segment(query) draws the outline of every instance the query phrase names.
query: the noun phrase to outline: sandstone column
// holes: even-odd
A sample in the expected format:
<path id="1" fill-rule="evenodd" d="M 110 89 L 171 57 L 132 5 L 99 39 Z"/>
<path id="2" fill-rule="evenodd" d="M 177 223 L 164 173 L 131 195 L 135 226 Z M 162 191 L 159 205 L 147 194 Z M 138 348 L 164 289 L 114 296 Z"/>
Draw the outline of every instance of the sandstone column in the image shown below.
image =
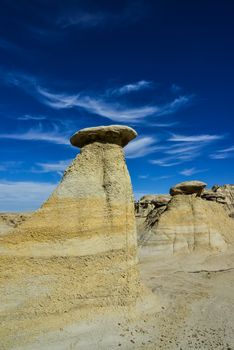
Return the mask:
<path id="1" fill-rule="evenodd" d="M 7 287 L 7 298 L 6 305 L 10 305 L 10 309 L 6 308 L 0 317 L 18 318 L 26 321 L 41 315 L 62 314 L 76 308 L 87 306 L 129 305 L 134 303 L 139 293 L 138 271 L 136 267 L 137 259 L 137 246 L 133 199 L 130 178 L 125 162 L 123 147 L 137 135 L 133 129 L 125 126 L 109 126 L 84 129 L 73 135 L 70 142 L 74 145 L 81 148 L 81 152 L 69 166 L 56 190 L 42 206 L 32 217 L 21 225 L 9 235 L 1 238 L 0 258 L 3 269 L 1 273 L 3 289 Z"/>

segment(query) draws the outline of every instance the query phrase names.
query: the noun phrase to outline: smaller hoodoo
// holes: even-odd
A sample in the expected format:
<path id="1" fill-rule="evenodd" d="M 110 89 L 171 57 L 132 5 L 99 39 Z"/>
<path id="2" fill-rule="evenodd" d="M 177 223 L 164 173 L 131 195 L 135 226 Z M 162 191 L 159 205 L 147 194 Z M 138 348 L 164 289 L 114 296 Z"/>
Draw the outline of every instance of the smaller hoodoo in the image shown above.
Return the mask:
<path id="1" fill-rule="evenodd" d="M 233 221 L 229 218 L 227 214 L 220 204 L 208 201 L 201 198 L 204 192 L 206 184 L 200 181 L 189 181 L 178 184 L 170 189 L 171 198 L 164 210 L 159 215 L 155 215 L 155 208 L 149 213 L 144 223 L 144 234 L 140 241 L 143 251 L 143 255 L 157 255 L 161 253 L 165 254 L 188 253 L 196 251 L 211 252 L 225 251 L 233 240 Z"/>

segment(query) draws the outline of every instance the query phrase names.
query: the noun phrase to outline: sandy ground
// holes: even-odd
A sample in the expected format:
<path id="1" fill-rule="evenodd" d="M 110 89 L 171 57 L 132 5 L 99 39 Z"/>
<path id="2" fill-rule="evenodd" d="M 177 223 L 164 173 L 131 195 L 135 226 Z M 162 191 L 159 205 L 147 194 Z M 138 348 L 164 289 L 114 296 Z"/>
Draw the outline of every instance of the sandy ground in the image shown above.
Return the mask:
<path id="1" fill-rule="evenodd" d="M 234 350 L 234 254 L 233 250 L 220 254 L 209 254 L 205 252 L 196 254 L 150 257 L 144 248 L 139 251 L 140 260 L 139 267 L 143 284 L 148 288 L 136 307 L 113 309 L 107 308 L 87 310 L 73 310 L 64 315 L 51 315 L 42 320 L 42 325 L 35 325 L 35 332 L 32 337 L 28 336 L 27 329 L 23 330 L 19 337 L 12 333 L 12 345 L 5 345 L 0 338 L 0 350 L 108 350 L 112 349 L 187 350 L 191 349 L 212 350 L 216 349 L 223 350 Z M 2 331 L 6 325 L 4 321 L 1 326 Z"/>
<path id="2" fill-rule="evenodd" d="M 204 254 L 196 255 L 172 257 L 153 259 L 145 259 L 141 261 L 141 274 L 145 284 L 161 299 L 164 299 L 166 307 L 162 311 L 158 313 L 155 322 L 155 327 L 159 336 L 155 338 L 154 349 L 168 349 L 172 350 L 177 349 L 181 350 L 194 349 L 223 349 L 227 350 L 234 349 L 234 254 L 230 252 L 225 254 L 205 256 Z"/>
<path id="3" fill-rule="evenodd" d="M 230 253 L 206 256 L 202 254 L 197 254 L 160 258 L 147 258 L 141 259 L 140 264 L 141 277 L 143 282 L 152 292 L 144 295 L 143 300 L 139 302 L 136 313 L 134 308 L 111 309 L 91 310 L 89 316 L 86 309 L 84 319 L 80 310 L 75 310 L 66 316 L 66 322 L 60 325 L 56 315 L 45 321 L 49 324 L 58 322 L 58 326 L 55 330 L 39 332 L 28 345 L 10 347 L 15 350 L 81 350 L 137 349 L 147 349 L 184 350 L 193 349 L 212 350 L 216 349 L 229 350 L 234 349 L 234 253 Z"/>

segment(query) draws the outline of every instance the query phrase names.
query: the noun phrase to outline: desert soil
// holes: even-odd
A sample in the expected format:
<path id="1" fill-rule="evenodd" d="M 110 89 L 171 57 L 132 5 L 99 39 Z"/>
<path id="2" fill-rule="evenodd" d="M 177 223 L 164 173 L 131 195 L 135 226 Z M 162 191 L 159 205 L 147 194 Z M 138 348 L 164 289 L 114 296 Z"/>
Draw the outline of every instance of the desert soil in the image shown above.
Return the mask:
<path id="1" fill-rule="evenodd" d="M 229 252 L 224 254 L 205 256 L 205 254 L 198 254 L 183 256 L 159 258 L 152 258 L 142 257 L 140 263 L 141 278 L 143 282 L 154 294 L 145 295 L 143 300 L 139 304 L 137 310 L 129 308 L 115 309 L 105 308 L 97 310 L 96 317 L 94 310 L 90 310 L 90 315 L 86 309 L 83 318 L 81 310 L 75 310 L 67 315 L 63 327 L 59 326 L 58 315 L 47 320 L 48 324 L 54 324 L 58 322 L 58 326 L 54 331 L 39 333 L 37 337 L 27 345 L 14 347 L 14 350 L 75 350 L 139 349 L 187 350 L 192 349 L 212 350 L 216 349 L 223 350 L 229 350 L 234 349 L 234 252 Z"/>

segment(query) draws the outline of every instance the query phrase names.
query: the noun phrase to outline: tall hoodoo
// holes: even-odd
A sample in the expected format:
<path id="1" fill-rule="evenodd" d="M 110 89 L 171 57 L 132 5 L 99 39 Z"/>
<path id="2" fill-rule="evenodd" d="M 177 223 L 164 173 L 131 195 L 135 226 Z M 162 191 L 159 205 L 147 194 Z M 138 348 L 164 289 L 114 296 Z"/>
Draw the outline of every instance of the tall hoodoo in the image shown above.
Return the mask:
<path id="1" fill-rule="evenodd" d="M 41 314 L 62 313 L 84 305 L 124 305 L 133 304 L 139 293 L 139 285 L 137 267 L 137 246 L 133 199 L 131 183 L 124 156 L 123 147 L 137 135 L 134 130 L 126 126 L 115 125 L 83 129 L 71 137 L 71 142 L 74 146 L 81 147 L 81 152 L 66 170 L 60 183 L 54 192 L 38 211 L 33 214 L 31 218 L 21 225 L 8 236 L 2 238 L 0 254 L 0 258 L 4 260 L 4 270 L 1 274 L 8 285 L 8 300 L 12 292 L 12 298 L 16 297 L 12 289 L 17 290 L 22 302 L 10 310 L 13 316 L 29 319 Z M 35 296 L 34 291 L 43 290 Z M 4 313 L 9 314 L 8 307 Z M 12 269 L 6 268 L 7 263 Z M 33 288 L 29 287 L 33 281 Z"/>

